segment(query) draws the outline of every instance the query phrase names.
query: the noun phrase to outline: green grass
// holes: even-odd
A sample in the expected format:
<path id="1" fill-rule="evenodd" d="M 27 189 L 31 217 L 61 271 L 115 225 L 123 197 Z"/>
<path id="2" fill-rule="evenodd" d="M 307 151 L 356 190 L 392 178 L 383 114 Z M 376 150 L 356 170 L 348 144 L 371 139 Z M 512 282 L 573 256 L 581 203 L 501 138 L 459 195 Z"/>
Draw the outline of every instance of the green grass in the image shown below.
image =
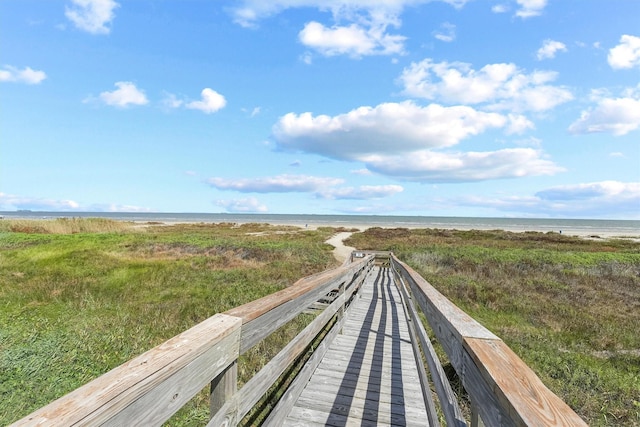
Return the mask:
<path id="1" fill-rule="evenodd" d="M 8 424 L 213 315 L 288 286 L 300 278 L 336 265 L 329 246 L 324 243 L 337 229 L 304 230 L 258 224 L 194 224 L 140 227 L 132 223 L 86 220 L 15 222 L 4 220 L 0 222 L 0 424 Z M 629 240 L 589 240 L 551 233 L 512 233 L 497 231 L 389 230 L 375 229 L 355 234 L 347 243 L 360 249 L 392 250 L 449 298 L 499 336 L 536 371 L 546 384 L 592 426 L 640 425 L 640 269 L 640 244 Z M 309 320 L 300 317 L 242 358 L 239 368 L 240 384 L 246 381 Z M 208 417 L 206 391 L 196 397 L 168 423 L 175 426 L 202 424 Z"/>
<path id="2" fill-rule="evenodd" d="M 253 224 L 238 226 L 231 224 L 210 225 L 200 224 L 135 228 L 129 226 L 113 231 L 110 224 L 103 224 L 107 229 L 59 234 L 38 225 L 22 226 L 16 231 L 5 231 L 0 234 L 0 425 L 10 423 L 211 316 L 289 286 L 299 278 L 337 265 L 331 254 L 331 247 L 323 243 L 333 233 L 332 229 L 310 231 Z M 251 357 L 245 357 L 239 369 L 241 382 L 246 381 L 304 322 L 295 323 L 270 341 L 258 347 Z M 206 399 L 199 398 L 171 423 L 188 426 L 190 420 L 208 416 Z"/>
<path id="3" fill-rule="evenodd" d="M 436 288 L 473 317 L 504 340 L 541 378 L 544 383 L 564 400 L 592 426 L 640 425 L 640 287 L 640 243 L 627 240 L 588 240 L 551 233 L 512 233 L 500 231 L 453 231 L 443 230 L 372 229 L 352 236 L 346 243 L 361 249 L 390 250 L 414 268 Z"/>

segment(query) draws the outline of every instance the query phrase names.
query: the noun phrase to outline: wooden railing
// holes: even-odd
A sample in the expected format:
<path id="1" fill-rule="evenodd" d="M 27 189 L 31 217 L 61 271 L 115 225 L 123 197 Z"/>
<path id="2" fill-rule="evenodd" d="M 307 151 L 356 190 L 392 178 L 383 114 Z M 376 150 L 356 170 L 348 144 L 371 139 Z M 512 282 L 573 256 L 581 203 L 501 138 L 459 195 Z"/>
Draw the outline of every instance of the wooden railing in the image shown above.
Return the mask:
<path id="1" fill-rule="evenodd" d="M 396 277 L 396 283 L 400 286 L 413 323 L 418 342 L 422 346 L 447 425 L 454 426 L 466 425 L 446 376 L 416 312 L 416 306 L 423 312 L 438 341 L 443 348 L 469 396 L 472 404 L 471 426 L 485 424 L 489 426 L 586 426 L 585 422 L 563 401 L 546 387 L 532 370 L 500 339 L 448 300 L 410 267 L 391 255 L 391 264 Z"/>
<path id="2" fill-rule="evenodd" d="M 212 317 L 192 328 L 18 421 L 13 425 L 159 425 L 167 420 L 194 396 L 209 384 L 211 417 L 208 426 L 236 425 L 306 350 L 321 332 L 327 333 L 321 342 L 314 345 L 313 353 L 265 420 L 264 425 L 279 426 L 341 328 L 345 309 L 375 263 L 391 267 L 411 321 L 410 329 L 417 363 L 420 367 L 424 356 L 428 369 L 423 368 L 421 380 L 425 402 L 431 415 L 424 425 L 439 425 L 430 389 L 433 383 L 447 426 L 467 426 L 453 391 L 418 314 L 418 310 L 422 311 L 472 401 L 471 425 L 506 426 L 582 426 L 586 425 L 563 401 L 546 388 L 532 370 L 497 337 L 449 301 L 413 270 L 390 253 L 358 252 L 340 267 L 300 280 L 286 289 Z M 333 296 L 319 315 L 241 388 L 237 390 L 237 369 L 239 356 L 329 294 Z"/>
<path id="3" fill-rule="evenodd" d="M 122 426 L 145 425 L 158 425 L 166 421 L 186 403 L 210 383 L 211 387 L 211 415 L 210 426 L 235 425 L 243 418 L 268 389 L 336 315 L 340 317 L 345 305 L 358 289 L 373 264 L 373 256 L 367 256 L 355 262 L 300 280 L 288 288 L 210 318 L 192 328 L 109 372 L 16 422 L 15 426 L 33 425 L 43 426 L 98 425 Z M 237 390 L 237 363 L 239 356 L 333 290 L 338 290 L 335 300 L 263 368 L 239 390 Z M 314 358 L 320 360 L 324 345 L 314 353 Z"/>

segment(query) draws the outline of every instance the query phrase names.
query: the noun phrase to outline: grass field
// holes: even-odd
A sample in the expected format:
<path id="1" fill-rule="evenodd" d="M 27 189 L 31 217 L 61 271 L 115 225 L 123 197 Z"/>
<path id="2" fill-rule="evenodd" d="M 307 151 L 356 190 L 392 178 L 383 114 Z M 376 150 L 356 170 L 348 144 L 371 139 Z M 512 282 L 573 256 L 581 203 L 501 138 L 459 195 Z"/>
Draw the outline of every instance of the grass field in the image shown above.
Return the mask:
<path id="1" fill-rule="evenodd" d="M 329 246 L 323 243 L 334 230 L 301 231 L 297 228 L 249 224 L 237 227 L 231 224 L 158 226 L 138 228 L 131 224 L 99 220 L 26 221 L 11 223 L 7 220 L 0 222 L 0 371 L 0 425 L 5 425 L 22 417 L 107 371 L 211 316 L 286 287 L 300 278 L 336 265 Z M 241 362 L 239 369 L 240 381 L 246 381 L 287 339 L 285 334 L 255 348 Z M 208 417 L 206 397 L 187 408 L 175 419 L 174 425 L 185 424 L 185 419 L 199 424 Z"/>
<path id="2" fill-rule="evenodd" d="M 284 288 L 302 277 L 336 265 L 326 241 L 336 229 L 303 230 L 293 227 L 260 225 L 200 224 L 165 226 L 86 219 L 46 221 L 0 221 L 0 425 L 8 424 L 212 315 Z M 551 233 L 511 233 L 500 231 L 463 231 L 386 229 L 374 228 L 354 235 L 346 243 L 359 249 L 391 250 L 425 277 L 429 282 L 500 337 L 530 365 L 547 385 L 593 426 L 640 425 L 640 243 L 620 240 L 587 240 Z M 240 381 L 246 381 L 306 321 L 302 318 L 250 352 L 239 364 Z M 199 425 L 208 418 L 206 394 L 200 395 L 173 419 L 170 425 Z"/>

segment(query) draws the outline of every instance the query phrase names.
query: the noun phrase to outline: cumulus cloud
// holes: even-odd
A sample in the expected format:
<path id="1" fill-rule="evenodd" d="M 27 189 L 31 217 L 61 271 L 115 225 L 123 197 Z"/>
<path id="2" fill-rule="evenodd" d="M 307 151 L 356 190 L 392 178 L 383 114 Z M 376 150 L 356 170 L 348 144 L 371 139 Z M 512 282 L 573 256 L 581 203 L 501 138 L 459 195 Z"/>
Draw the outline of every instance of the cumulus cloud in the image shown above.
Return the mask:
<path id="1" fill-rule="evenodd" d="M 113 0 L 71 0 L 71 6 L 66 6 L 65 16 L 79 29 L 94 34 L 108 34 L 110 31 L 109 25 L 115 17 L 114 10 L 120 5 Z"/>
<path id="2" fill-rule="evenodd" d="M 569 131 L 574 134 L 580 134 L 606 132 L 610 133 L 616 136 L 621 136 L 640 128 L 640 90 L 629 89 L 625 92 L 626 96 L 614 98 L 610 97 L 602 97 L 596 96 L 596 106 L 582 112 L 580 118 L 570 125 Z"/>
<path id="3" fill-rule="evenodd" d="M 286 174 L 270 177 L 235 179 L 228 179 L 217 177 L 210 178 L 206 182 L 211 186 L 219 190 L 229 190 L 247 193 L 277 193 L 300 192 L 313 192 L 320 191 L 327 187 L 338 185 L 344 182 L 342 179 L 325 177 L 318 177 L 303 175 L 293 175 Z"/>
<path id="4" fill-rule="evenodd" d="M 508 121 L 506 117 L 496 113 L 485 113 L 466 106 L 443 107 L 434 103 L 422 108 L 409 100 L 401 103 L 384 103 L 374 107 L 361 107 L 344 114 L 335 116 L 289 113 L 279 119 L 273 129 L 273 137 L 279 149 L 314 153 L 341 160 L 358 160 L 367 154 L 381 153 L 392 154 L 398 152 L 407 152 L 429 148 L 438 148 L 452 146 L 468 137 L 479 134 L 491 128 L 499 128 L 505 126 Z"/>
<path id="5" fill-rule="evenodd" d="M 524 19 L 541 15 L 543 11 L 547 4 L 547 0 L 516 0 L 516 2 L 519 6 L 519 8 L 516 12 L 516 16 Z"/>
<path id="6" fill-rule="evenodd" d="M 426 150 L 414 152 L 409 156 L 397 155 L 389 155 L 385 156 L 377 155 L 366 156 L 363 160 L 370 170 L 402 180 L 437 183 L 445 183 L 468 182 L 542 175 L 552 175 L 564 170 L 548 160 L 544 159 L 541 151 L 528 148 L 511 148 L 494 151 L 484 152 L 468 152 L 446 153 Z"/>
<path id="7" fill-rule="evenodd" d="M 185 104 L 185 107 L 189 109 L 195 109 L 203 112 L 207 114 L 214 113 L 225 107 L 226 103 L 225 97 L 214 90 L 210 88 L 204 88 L 201 93 L 201 100 L 197 101 L 193 101 Z"/>
<path id="8" fill-rule="evenodd" d="M 453 42 L 456 38 L 456 26 L 450 23 L 446 22 L 440 26 L 440 28 L 433 33 L 434 37 L 439 40 L 445 42 Z"/>
<path id="9" fill-rule="evenodd" d="M 400 104 L 382 104 L 376 107 L 364 107 L 333 117 L 320 115 L 315 117 L 310 113 L 296 114 L 290 113 L 282 117 L 274 127 L 273 136 L 279 149 L 313 153 L 340 160 L 363 162 L 368 170 L 403 180 L 426 182 L 466 182 L 537 175 L 550 175 L 563 170 L 551 161 L 544 159 L 541 151 L 528 148 L 519 148 L 485 152 L 445 152 L 437 151 L 454 146 L 464 139 L 481 133 L 492 128 L 505 128 L 506 133 L 519 133 L 534 126 L 526 117 L 512 114 L 505 116 L 495 113 L 484 113 L 465 106 L 444 107 L 434 104 L 422 107 L 408 101 Z"/>
<path id="10" fill-rule="evenodd" d="M 268 211 L 267 206 L 259 202 L 256 198 L 252 197 L 248 198 L 229 200 L 217 200 L 215 203 L 216 205 L 224 208 L 227 212 L 236 213 L 264 213 Z"/>
<path id="11" fill-rule="evenodd" d="M 299 34 L 299 38 L 302 44 L 326 56 L 332 56 L 345 54 L 355 58 L 370 55 L 381 55 L 398 54 L 403 53 L 405 36 L 386 34 L 387 24 L 373 24 L 366 27 L 354 23 L 348 26 L 335 26 L 328 28 L 317 22 L 313 21 L 306 24 L 304 28 Z"/>
<path id="12" fill-rule="evenodd" d="M 402 186 L 396 185 L 379 185 L 375 186 L 346 187 L 342 188 L 334 188 L 323 190 L 317 192 L 318 197 L 327 199 L 352 200 L 363 200 L 376 199 L 388 197 L 401 192 L 404 190 Z"/>
<path id="13" fill-rule="evenodd" d="M 609 65 L 615 69 L 628 69 L 636 67 L 640 69 L 640 37 L 629 35 L 623 35 L 620 39 L 620 43 L 609 51 L 608 60 Z"/>
<path id="14" fill-rule="evenodd" d="M 149 103 L 144 92 L 136 87 L 134 83 L 123 81 L 121 82 L 116 82 L 115 85 L 117 89 L 111 92 L 107 91 L 100 93 L 98 99 L 107 105 L 124 108 L 133 105 L 145 105 Z"/>
<path id="15" fill-rule="evenodd" d="M 403 54 L 406 37 L 388 32 L 389 27 L 401 27 L 399 16 L 407 6 L 428 2 L 434 0 L 390 0 L 384 1 L 352 0 L 281 0 L 268 1 L 254 0 L 244 0 L 236 7 L 231 9 L 235 22 L 245 27 L 256 27 L 260 20 L 279 13 L 289 8 L 311 7 L 331 13 L 334 24 L 329 26 L 315 21 L 307 22 L 298 35 L 301 43 L 325 56 L 346 55 L 356 58 L 368 55 L 382 55 Z M 458 8 L 462 7 L 468 0 L 439 0 Z M 307 53 L 300 58 L 307 64 L 311 64 L 311 57 Z M 452 35 L 442 35 L 447 38 Z"/>
<path id="16" fill-rule="evenodd" d="M 561 42 L 549 39 L 548 39 L 543 42 L 542 48 L 538 49 L 536 56 L 538 60 L 551 59 L 555 57 L 556 53 L 561 52 L 559 51 L 566 52 L 567 48 L 565 44 Z"/>
<path id="17" fill-rule="evenodd" d="M 399 79 L 404 88 L 404 93 L 409 96 L 455 104 L 485 104 L 485 108 L 492 110 L 510 110 L 515 112 L 530 111 L 539 112 L 551 109 L 574 98 L 568 89 L 548 84 L 557 78 L 557 73 L 549 71 L 537 71 L 527 74 L 512 63 L 487 64 L 479 70 L 474 70 L 470 64 L 458 62 L 451 63 L 447 62 L 435 63 L 428 58 L 404 69 Z"/>
<path id="18" fill-rule="evenodd" d="M 47 78 L 45 71 L 34 70 L 30 67 L 26 67 L 21 70 L 16 67 L 5 65 L 0 70 L 0 82 L 10 82 L 23 83 L 31 85 L 42 83 L 41 82 Z"/>

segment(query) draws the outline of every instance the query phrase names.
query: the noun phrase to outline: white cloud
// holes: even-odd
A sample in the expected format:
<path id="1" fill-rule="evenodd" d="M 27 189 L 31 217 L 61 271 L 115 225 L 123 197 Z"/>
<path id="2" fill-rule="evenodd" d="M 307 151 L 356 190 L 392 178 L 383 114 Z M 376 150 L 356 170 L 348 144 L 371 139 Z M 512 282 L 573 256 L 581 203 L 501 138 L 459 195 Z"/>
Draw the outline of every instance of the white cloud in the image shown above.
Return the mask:
<path id="1" fill-rule="evenodd" d="M 65 16 L 78 28 L 93 34 L 107 34 L 111 31 L 108 26 L 115 17 L 114 10 L 120 5 L 113 0 L 71 0 L 72 5 L 66 7 Z"/>
<path id="2" fill-rule="evenodd" d="M 399 81 L 404 87 L 404 93 L 409 96 L 442 101 L 454 104 L 486 104 L 486 108 L 491 110 L 532 111 L 538 112 L 548 110 L 573 98 L 571 92 L 564 88 L 547 84 L 557 79 L 557 73 L 548 71 L 537 71 L 527 74 L 511 63 L 488 64 L 477 71 L 471 68 L 470 64 L 458 62 L 450 63 L 446 62 L 434 63 L 430 58 L 417 63 L 413 63 L 402 71 Z"/>
<path id="3" fill-rule="evenodd" d="M 582 112 L 580 118 L 570 125 L 569 131 L 574 134 L 596 133 L 603 132 L 611 133 L 616 136 L 621 136 L 640 128 L 640 93 L 634 93 L 635 89 L 628 89 L 626 92 L 627 97 L 611 98 L 605 97 L 597 100 L 597 103 L 595 107 Z"/>
<path id="4" fill-rule="evenodd" d="M 273 136 L 278 148 L 285 150 L 309 152 L 340 160 L 363 162 L 368 170 L 403 180 L 426 182 L 467 182 L 494 179 L 553 174 L 563 170 L 551 161 L 544 159 L 540 151 L 529 148 L 506 149 L 490 152 L 445 153 L 436 150 L 454 146 L 467 137 L 477 135 L 491 128 L 505 128 L 506 133 L 519 133 L 534 126 L 526 117 L 513 114 L 505 116 L 495 113 L 484 113 L 465 106 L 443 107 L 437 104 L 421 107 L 408 101 L 400 104 L 390 103 L 375 107 L 364 107 L 333 117 L 320 115 L 315 117 L 310 113 L 284 115 L 274 127 Z"/>
<path id="5" fill-rule="evenodd" d="M 350 172 L 351 174 L 365 176 L 372 175 L 372 172 L 365 168 L 360 168 L 362 169 L 351 170 Z"/>
<path id="6" fill-rule="evenodd" d="M 543 158 L 540 151 L 529 148 L 513 148 L 489 152 L 477 152 L 445 153 L 426 150 L 414 152 L 409 155 L 374 155 L 368 156 L 363 159 L 369 169 L 382 174 L 404 180 L 437 183 L 471 182 L 488 180 L 541 175 L 552 175 L 564 170 L 552 162 Z"/>
<path id="7" fill-rule="evenodd" d="M 62 200 L 37 197 L 27 197 L 0 193 L 0 210 L 5 210 L 24 209 L 38 211 L 84 212 L 86 211 L 95 212 L 150 212 L 150 208 L 144 208 L 130 205 L 110 204 L 96 204 L 84 206 L 75 201 L 62 199 Z"/>
<path id="8" fill-rule="evenodd" d="M 287 9 L 309 7 L 331 12 L 335 20 L 354 20 L 354 16 L 359 15 L 363 13 L 376 16 L 380 19 L 394 18 L 400 14 L 405 7 L 433 1 L 434 0 L 388 0 L 382 1 L 360 0 L 272 0 L 268 1 L 260 0 L 242 0 L 238 6 L 230 9 L 235 22 L 244 27 L 255 27 L 258 21 L 277 14 Z M 458 8 L 462 7 L 470 0 L 439 0 Z"/>
<path id="9" fill-rule="evenodd" d="M 345 188 L 334 188 L 318 191 L 317 195 L 322 198 L 329 199 L 338 199 L 342 200 L 346 199 L 351 200 L 363 200 L 376 199 L 388 197 L 401 192 L 404 190 L 402 186 L 396 185 L 378 185 L 376 186 L 344 187 Z"/>
<path id="10" fill-rule="evenodd" d="M 115 85 L 117 89 L 110 92 L 106 91 L 101 93 L 99 96 L 99 100 L 110 106 L 123 107 L 127 107 L 131 105 L 146 105 L 148 101 L 144 92 L 137 88 L 134 83 L 123 81 L 121 82 L 116 82 Z"/>
<path id="11" fill-rule="evenodd" d="M 235 22 L 242 26 L 255 28 L 260 20 L 279 13 L 290 8 L 316 8 L 323 12 L 331 12 L 334 25 L 327 25 L 314 21 L 308 22 L 299 33 L 299 40 L 306 46 L 326 56 L 347 55 L 356 58 L 368 55 L 382 55 L 403 54 L 406 37 L 396 34 L 388 34 L 387 29 L 391 26 L 398 28 L 402 25 L 399 17 L 406 7 L 429 2 L 434 0 L 387 0 L 381 1 L 359 0 L 275 0 L 271 1 L 255 0 L 244 0 L 236 7 L 231 9 Z M 458 8 L 462 7 L 468 0 L 439 0 Z M 312 58 L 307 54 L 300 57 L 303 62 L 310 64 Z"/>
<path id="12" fill-rule="evenodd" d="M 256 212 L 263 213 L 268 211 L 267 205 L 261 204 L 256 198 L 250 197 L 252 198 L 248 198 L 229 200 L 220 200 L 216 201 L 216 205 L 224 208 L 227 212 L 238 213 L 252 213 Z"/>
<path id="13" fill-rule="evenodd" d="M 386 24 L 379 24 L 371 25 L 367 28 L 355 23 L 348 26 L 335 26 L 328 28 L 317 22 L 313 21 L 306 24 L 304 28 L 299 34 L 300 41 L 306 46 L 313 49 L 326 56 L 332 56 L 345 54 L 355 58 L 368 55 L 378 55 L 401 54 L 404 48 L 403 43 L 406 38 L 402 36 L 386 34 Z"/>
<path id="14" fill-rule="evenodd" d="M 169 93 L 165 93 L 162 103 L 163 107 L 167 109 L 175 109 L 179 108 L 184 105 L 184 101 L 178 98 L 175 94 Z"/>
<path id="15" fill-rule="evenodd" d="M 446 42 L 453 42 L 456 38 L 456 26 L 450 23 L 446 22 L 441 24 L 440 28 L 433 33 L 435 38 L 441 41 Z"/>
<path id="16" fill-rule="evenodd" d="M 506 4 L 499 4 L 492 6 L 491 11 L 494 13 L 505 13 L 509 11 L 509 6 Z"/>
<path id="17" fill-rule="evenodd" d="M 521 134 L 530 129 L 535 129 L 535 125 L 529 119 L 522 115 L 508 114 L 509 124 L 504 132 L 508 135 Z"/>
<path id="18" fill-rule="evenodd" d="M 26 67 L 21 70 L 13 66 L 5 65 L 0 70 L 0 82 L 12 82 L 23 83 L 32 85 L 41 83 L 47 77 L 45 72 Z"/>
<path id="19" fill-rule="evenodd" d="M 17 196 L 0 192 L 0 204 L 3 210 L 24 209 L 40 211 L 68 211 L 77 210 L 81 207 L 78 203 L 72 200 L 60 200 L 44 198 Z"/>
<path id="20" fill-rule="evenodd" d="M 309 152 L 340 160 L 358 160 L 369 154 L 408 152 L 424 149 L 446 147 L 456 145 L 462 140 L 490 129 L 504 127 L 508 121 L 506 117 L 499 114 L 482 112 L 466 106 L 445 107 L 435 104 L 422 107 L 408 101 L 400 103 L 384 103 L 374 107 L 361 107 L 344 114 L 332 117 L 325 115 L 314 116 L 310 113 L 295 114 L 289 113 L 279 119 L 273 129 L 273 137 L 278 147 L 285 150 Z"/>
<path id="21" fill-rule="evenodd" d="M 207 114 L 216 112 L 225 107 L 226 101 L 225 97 L 214 90 L 209 88 L 202 89 L 201 95 L 202 99 L 199 101 L 193 101 L 186 104 L 185 105 L 186 108 L 199 110 Z"/>
<path id="22" fill-rule="evenodd" d="M 285 174 L 271 177 L 236 179 L 229 179 L 214 177 L 207 180 L 206 183 L 219 190 L 228 190 L 249 193 L 277 193 L 300 192 L 313 192 L 320 191 L 328 187 L 338 185 L 344 182 L 342 179 L 301 175 L 291 175 Z"/>
<path id="23" fill-rule="evenodd" d="M 550 59 L 555 57 L 556 53 L 560 51 L 565 52 L 568 50 L 565 44 L 561 42 L 549 39 L 548 39 L 543 42 L 542 48 L 538 49 L 537 54 L 537 60 Z"/>
<path id="24" fill-rule="evenodd" d="M 583 218 L 630 218 L 640 219 L 640 182 L 603 181 L 599 182 L 558 186 L 540 191 L 532 196 L 505 196 L 492 198 L 473 196 L 451 201 L 460 205 L 497 209 L 510 214 L 536 216 Z"/>
<path id="25" fill-rule="evenodd" d="M 524 19 L 541 15 L 543 11 L 547 4 L 547 0 L 516 0 L 516 2 L 520 7 L 516 12 L 516 16 Z"/>
<path id="26" fill-rule="evenodd" d="M 623 35 L 620 39 L 620 44 L 609 50 L 608 62 L 611 67 L 615 69 L 627 69 L 635 67 L 640 68 L 640 37 L 629 35 Z"/>
<path id="27" fill-rule="evenodd" d="M 113 204 L 94 204 L 89 206 L 85 208 L 80 209 L 81 211 L 100 212 L 153 212 L 153 210 L 149 208 L 132 205 L 125 205 L 117 204 L 111 203 Z"/>

